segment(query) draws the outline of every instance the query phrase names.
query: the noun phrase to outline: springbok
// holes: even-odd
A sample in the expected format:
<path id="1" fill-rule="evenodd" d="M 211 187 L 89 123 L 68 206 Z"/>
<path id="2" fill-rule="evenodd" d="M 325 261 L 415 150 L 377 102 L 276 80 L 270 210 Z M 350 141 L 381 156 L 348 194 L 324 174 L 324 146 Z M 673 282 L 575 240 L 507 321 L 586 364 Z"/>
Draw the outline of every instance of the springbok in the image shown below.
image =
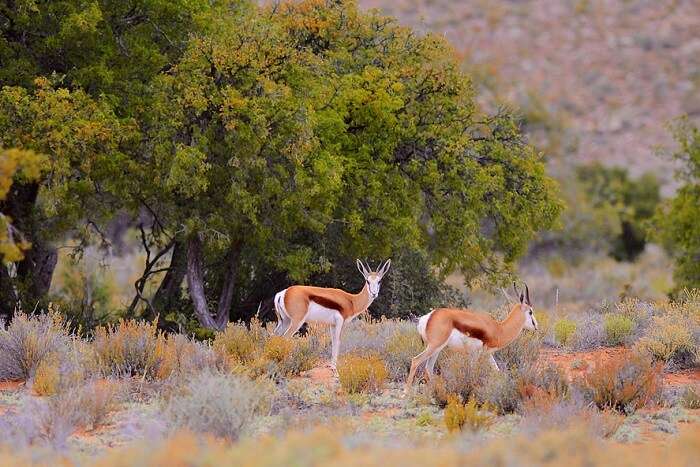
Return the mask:
<path id="1" fill-rule="evenodd" d="M 497 321 L 488 314 L 469 310 L 445 308 L 434 309 L 419 319 L 417 326 L 420 334 L 426 346 L 425 350 L 412 359 L 410 370 L 406 385 L 406 392 L 411 388 L 417 370 L 421 364 L 426 363 L 425 371 L 429 379 L 432 378 L 435 363 L 442 349 L 446 346 L 456 349 L 466 349 L 473 351 L 482 349 L 488 352 L 492 366 L 499 370 L 492 353 L 510 344 L 517 338 L 523 328 L 537 330 L 538 326 L 533 310 L 529 294 L 529 289 L 525 283 L 525 293 L 520 292 L 520 303 L 513 304 L 507 317 L 502 321 Z"/>
<path id="2" fill-rule="evenodd" d="M 365 284 L 362 290 L 356 294 L 352 294 L 339 289 L 308 286 L 292 286 L 276 294 L 274 302 L 278 323 L 274 333 L 278 335 L 293 336 L 305 322 L 318 322 L 330 324 L 332 348 L 331 355 L 331 368 L 335 370 L 339 352 L 341 332 L 344 324 L 352 319 L 367 309 L 378 295 L 382 279 L 389 269 L 392 261 L 388 260 L 376 271 L 372 271 L 358 259 L 357 264 L 358 269 L 365 279 Z"/>

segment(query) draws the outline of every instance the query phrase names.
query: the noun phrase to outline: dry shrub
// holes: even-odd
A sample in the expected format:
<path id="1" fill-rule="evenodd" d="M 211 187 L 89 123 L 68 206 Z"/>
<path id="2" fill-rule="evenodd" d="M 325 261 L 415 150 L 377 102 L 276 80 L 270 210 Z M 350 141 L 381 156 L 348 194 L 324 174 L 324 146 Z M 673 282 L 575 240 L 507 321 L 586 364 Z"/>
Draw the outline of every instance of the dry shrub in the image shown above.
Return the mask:
<path id="1" fill-rule="evenodd" d="M 156 323 L 120 320 L 117 325 L 96 328 L 92 347 L 94 354 L 96 370 L 102 375 L 120 377 L 137 375 L 152 378 L 157 375 L 160 360 L 157 350 L 162 345 L 165 337 L 157 328 Z"/>
<path id="2" fill-rule="evenodd" d="M 629 317 L 619 313 L 606 314 L 604 318 L 604 328 L 606 336 L 607 345 L 614 346 L 621 345 L 627 342 L 630 336 L 632 335 L 635 325 L 634 321 Z"/>
<path id="3" fill-rule="evenodd" d="M 551 394 L 540 390 L 537 396 L 527 399 L 523 406 L 523 417 L 520 422 L 521 429 L 528 433 L 538 433 L 553 430 L 563 430 L 575 427 L 586 427 L 590 433 L 607 438 L 613 435 L 624 422 L 625 416 L 611 410 L 600 411 L 591 407 L 579 400 L 569 398 L 565 399 L 559 399 Z"/>
<path id="4" fill-rule="evenodd" d="M 261 343 L 255 339 L 254 333 L 248 330 L 244 324 L 240 323 L 229 323 L 224 331 L 217 334 L 213 342 L 213 348 L 218 352 L 220 352 L 227 356 L 235 362 L 243 364 L 248 363 L 254 359 L 257 353 Z"/>
<path id="5" fill-rule="evenodd" d="M 590 372 L 585 375 L 583 379 L 579 380 L 578 385 L 586 397 L 602 409 L 613 409 L 623 413 L 631 413 L 649 403 L 658 395 L 661 388 L 661 366 L 655 363 L 645 355 L 635 352 L 629 352 L 614 359 L 596 362 Z"/>
<path id="6" fill-rule="evenodd" d="M 409 373 L 412 358 L 423 350 L 423 344 L 421 339 L 414 324 L 408 321 L 399 322 L 395 321 L 396 327 L 390 335 L 386 343 L 382 356 L 386 362 L 389 372 L 392 381 L 404 381 Z"/>
<path id="7" fill-rule="evenodd" d="M 388 376 L 388 371 L 384 362 L 378 356 L 368 355 L 348 355 L 341 358 L 338 367 L 339 378 L 341 386 L 348 394 L 362 393 L 376 393 L 381 391 Z"/>
<path id="8" fill-rule="evenodd" d="M 119 402 L 124 398 L 125 388 L 119 381 L 111 380 L 94 380 L 78 390 L 75 394 L 77 404 L 82 408 L 82 412 L 80 422 L 85 429 L 95 429 L 103 425 L 110 413 L 117 409 Z"/>
<path id="9" fill-rule="evenodd" d="M 445 406 L 448 402 L 449 397 L 453 395 L 457 396 L 462 400 L 468 400 L 477 395 L 477 390 L 485 385 L 493 372 L 488 355 L 484 352 L 470 352 L 466 350 L 451 350 L 441 354 L 439 359 L 441 371 L 439 377 L 434 377 L 428 385 L 429 392 L 439 406 Z"/>
<path id="10" fill-rule="evenodd" d="M 21 312 L 16 312 L 13 319 L 8 327 L 0 327 L 0 380 L 32 379 L 40 365 L 49 365 L 48 360 L 60 360 L 66 355 L 70 347 L 71 338 L 68 328 L 59 314 L 50 309 L 47 313 L 35 316 L 31 316 Z"/>
<path id="11" fill-rule="evenodd" d="M 194 378 L 183 388 L 182 394 L 176 394 L 165 404 L 164 413 L 169 424 L 174 430 L 187 429 L 195 433 L 206 433 L 233 441 L 237 440 L 251 425 L 256 416 L 262 415 L 269 410 L 270 402 L 274 392 L 274 386 L 266 379 L 253 380 L 243 375 L 204 372 Z"/>
<path id="12" fill-rule="evenodd" d="M 224 443 L 183 432 L 161 440 L 145 440 L 108 451 L 92 462 L 102 467 L 111 467 L 139 465 L 181 465 L 194 466 L 217 465 L 269 466 L 278 465 L 318 465 L 382 467 L 389 465 L 438 465 L 446 467 L 468 466 L 514 466 L 518 465 L 549 466 L 565 465 L 570 466 L 695 465 L 700 454 L 700 428 L 691 427 L 676 437 L 670 437 L 667 448 L 659 449 L 658 443 L 645 443 L 628 446 L 617 443 L 601 443 L 588 427 L 575 425 L 569 428 L 486 439 L 474 449 L 472 440 L 454 436 L 441 443 L 416 443 L 411 441 L 388 444 L 383 436 L 376 440 L 369 440 L 361 446 L 346 442 L 348 431 L 337 427 L 327 427 L 310 430 L 290 431 L 281 436 L 273 434 L 242 440 L 238 444 Z M 18 457 L 10 456 L 2 458 L 14 463 Z"/>
<path id="13" fill-rule="evenodd" d="M 48 396 L 56 394 L 59 388 L 60 378 L 59 363 L 55 357 L 50 356 L 47 358 L 42 360 L 36 370 L 33 380 L 32 388 L 37 395 L 42 396 Z"/>
<path id="14" fill-rule="evenodd" d="M 155 360 L 157 364 L 154 369 L 154 376 L 159 379 L 195 374 L 205 370 L 224 370 L 229 368 L 229 362 L 219 353 L 214 351 L 209 344 L 195 341 L 182 334 L 171 334 L 158 339 L 155 354 Z"/>
<path id="15" fill-rule="evenodd" d="M 649 354 L 656 360 L 672 367 L 683 368 L 692 367 L 697 361 L 700 354 L 696 340 L 697 322 L 679 313 L 670 313 L 663 316 L 654 317 L 653 321 L 647 330 L 647 334 L 637 342 L 636 349 Z"/>
<path id="16" fill-rule="evenodd" d="M 570 319 L 566 318 L 561 318 L 555 323 L 554 328 L 554 334 L 556 341 L 559 345 L 565 346 L 569 344 L 573 336 L 577 329 L 576 322 Z"/>
<path id="17" fill-rule="evenodd" d="M 444 422 L 449 432 L 464 430 L 465 428 L 473 432 L 485 429 L 492 425 L 495 417 L 489 412 L 488 407 L 480 407 L 474 398 L 469 399 L 467 403 L 463 404 L 457 396 L 451 396 L 444 411 Z"/>
<path id="18" fill-rule="evenodd" d="M 700 409 L 700 389 L 696 386 L 687 386 L 683 392 L 681 399 L 682 406 L 688 409 Z"/>
<path id="19" fill-rule="evenodd" d="M 103 425 L 109 413 L 116 409 L 121 391 L 121 383 L 114 381 L 93 381 L 85 385 L 76 386 L 56 395 L 43 398 L 27 398 L 17 412 L 0 419 L 0 439 L 20 447 L 26 447 L 47 444 L 55 448 L 65 448 L 67 438 L 79 428 L 93 429 Z"/>

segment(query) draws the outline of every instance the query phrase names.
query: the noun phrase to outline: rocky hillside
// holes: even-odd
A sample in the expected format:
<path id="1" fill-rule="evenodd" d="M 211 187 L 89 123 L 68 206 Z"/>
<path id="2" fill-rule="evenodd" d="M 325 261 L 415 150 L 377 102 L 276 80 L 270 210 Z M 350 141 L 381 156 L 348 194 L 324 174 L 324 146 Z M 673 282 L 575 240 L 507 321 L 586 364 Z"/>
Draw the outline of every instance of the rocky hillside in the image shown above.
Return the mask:
<path id="1" fill-rule="evenodd" d="M 690 0 L 361 0 L 360 4 L 367 8 L 375 7 L 407 24 L 421 29 L 445 34 L 472 67 L 482 87 L 519 106 L 527 117 L 555 120 L 554 126 L 567 135 L 569 143 L 558 149 L 568 160 L 577 163 L 595 160 L 629 167 L 633 174 L 655 169 L 662 180 L 671 179 L 671 170 L 659 170 L 666 161 L 654 156 L 660 147 L 669 147 L 673 142 L 666 125 L 673 119 L 685 113 L 696 119 L 700 118 L 700 0 Z"/>

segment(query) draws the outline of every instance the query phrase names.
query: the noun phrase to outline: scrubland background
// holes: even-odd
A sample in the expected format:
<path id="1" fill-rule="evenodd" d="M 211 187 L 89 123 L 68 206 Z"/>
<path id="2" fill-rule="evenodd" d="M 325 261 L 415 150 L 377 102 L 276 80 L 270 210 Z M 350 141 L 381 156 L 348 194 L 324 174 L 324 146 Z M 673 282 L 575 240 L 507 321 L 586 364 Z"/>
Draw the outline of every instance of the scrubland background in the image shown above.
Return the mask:
<path id="1" fill-rule="evenodd" d="M 3 3 L 0 7 L 0 130 L 2 216 L 0 293 L 0 455 L 7 464 L 206 465 L 225 462 L 258 465 L 382 464 L 571 465 L 693 464 L 700 451 L 700 5 L 693 0 L 468 1 L 250 2 L 71 1 Z M 512 281 L 528 284 L 540 326 L 495 355 L 502 371 L 495 373 L 482 356 L 445 351 L 438 361 L 438 376 L 403 394 L 410 361 L 424 347 L 411 320 L 437 306 L 469 306 L 503 319 L 513 299 Z M 328 329 L 310 324 L 291 340 L 273 336 L 273 293 L 296 282 L 358 290 L 363 283 L 353 264 L 357 256 L 374 264 L 390 256 L 393 264 L 371 309 L 344 329 L 337 379 L 325 365 L 330 354 Z"/>

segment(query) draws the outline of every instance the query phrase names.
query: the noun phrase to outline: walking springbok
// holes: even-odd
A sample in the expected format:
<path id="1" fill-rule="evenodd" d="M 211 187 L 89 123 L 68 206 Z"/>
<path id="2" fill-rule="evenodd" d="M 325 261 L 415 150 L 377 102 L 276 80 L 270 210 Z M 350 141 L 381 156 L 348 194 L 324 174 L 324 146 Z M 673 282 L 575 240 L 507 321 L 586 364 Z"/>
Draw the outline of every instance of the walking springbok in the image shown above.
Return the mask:
<path id="1" fill-rule="evenodd" d="M 278 335 L 293 336 L 305 322 L 319 322 L 331 324 L 331 339 L 332 343 L 331 360 L 331 368 L 335 370 L 339 352 L 341 332 L 344 324 L 352 319 L 367 309 L 379 293 L 381 281 L 390 268 L 391 260 L 387 260 L 377 271 L 372 271 L 358 259 L 357 264 L 358 269 L 365 279 L 365 284 L 362 290 L 356 294 L 352 294 L 339 289 L 308 286 L 292 286 L 276 294 L 274 302 L 278 323 L 274 333 Z"/>
<path id="2" fill-rule="evenodd" d="M 426 346 L 425 350 L 412 359 L 410 370 L 406 385 L 406 392 L 411 388 L 417 370 L 421 364 L 426 363 L 425 371 L 430 380 L 433 375 L 434 366 L 440 352 L 446 346 L 456 349 L 467 349 L 471 351 L 482 349 L 489 353 L 491 364 L 498 371 L 498 367 L 493 356 L 493 352 L 506 346 L 516 339 L 524 327 L 536 331 L 538 326 L 533 310 L 529 294 L 529 289 L 525 283 L 525 293 L 520 292 L 520 303 L 513 304 L 508 315 L 505 320 L 498 322 L 488 314 L 469 310 L 445 308 L 435 309 L 420 318 L 417 326 L 420 334 Z"/>

